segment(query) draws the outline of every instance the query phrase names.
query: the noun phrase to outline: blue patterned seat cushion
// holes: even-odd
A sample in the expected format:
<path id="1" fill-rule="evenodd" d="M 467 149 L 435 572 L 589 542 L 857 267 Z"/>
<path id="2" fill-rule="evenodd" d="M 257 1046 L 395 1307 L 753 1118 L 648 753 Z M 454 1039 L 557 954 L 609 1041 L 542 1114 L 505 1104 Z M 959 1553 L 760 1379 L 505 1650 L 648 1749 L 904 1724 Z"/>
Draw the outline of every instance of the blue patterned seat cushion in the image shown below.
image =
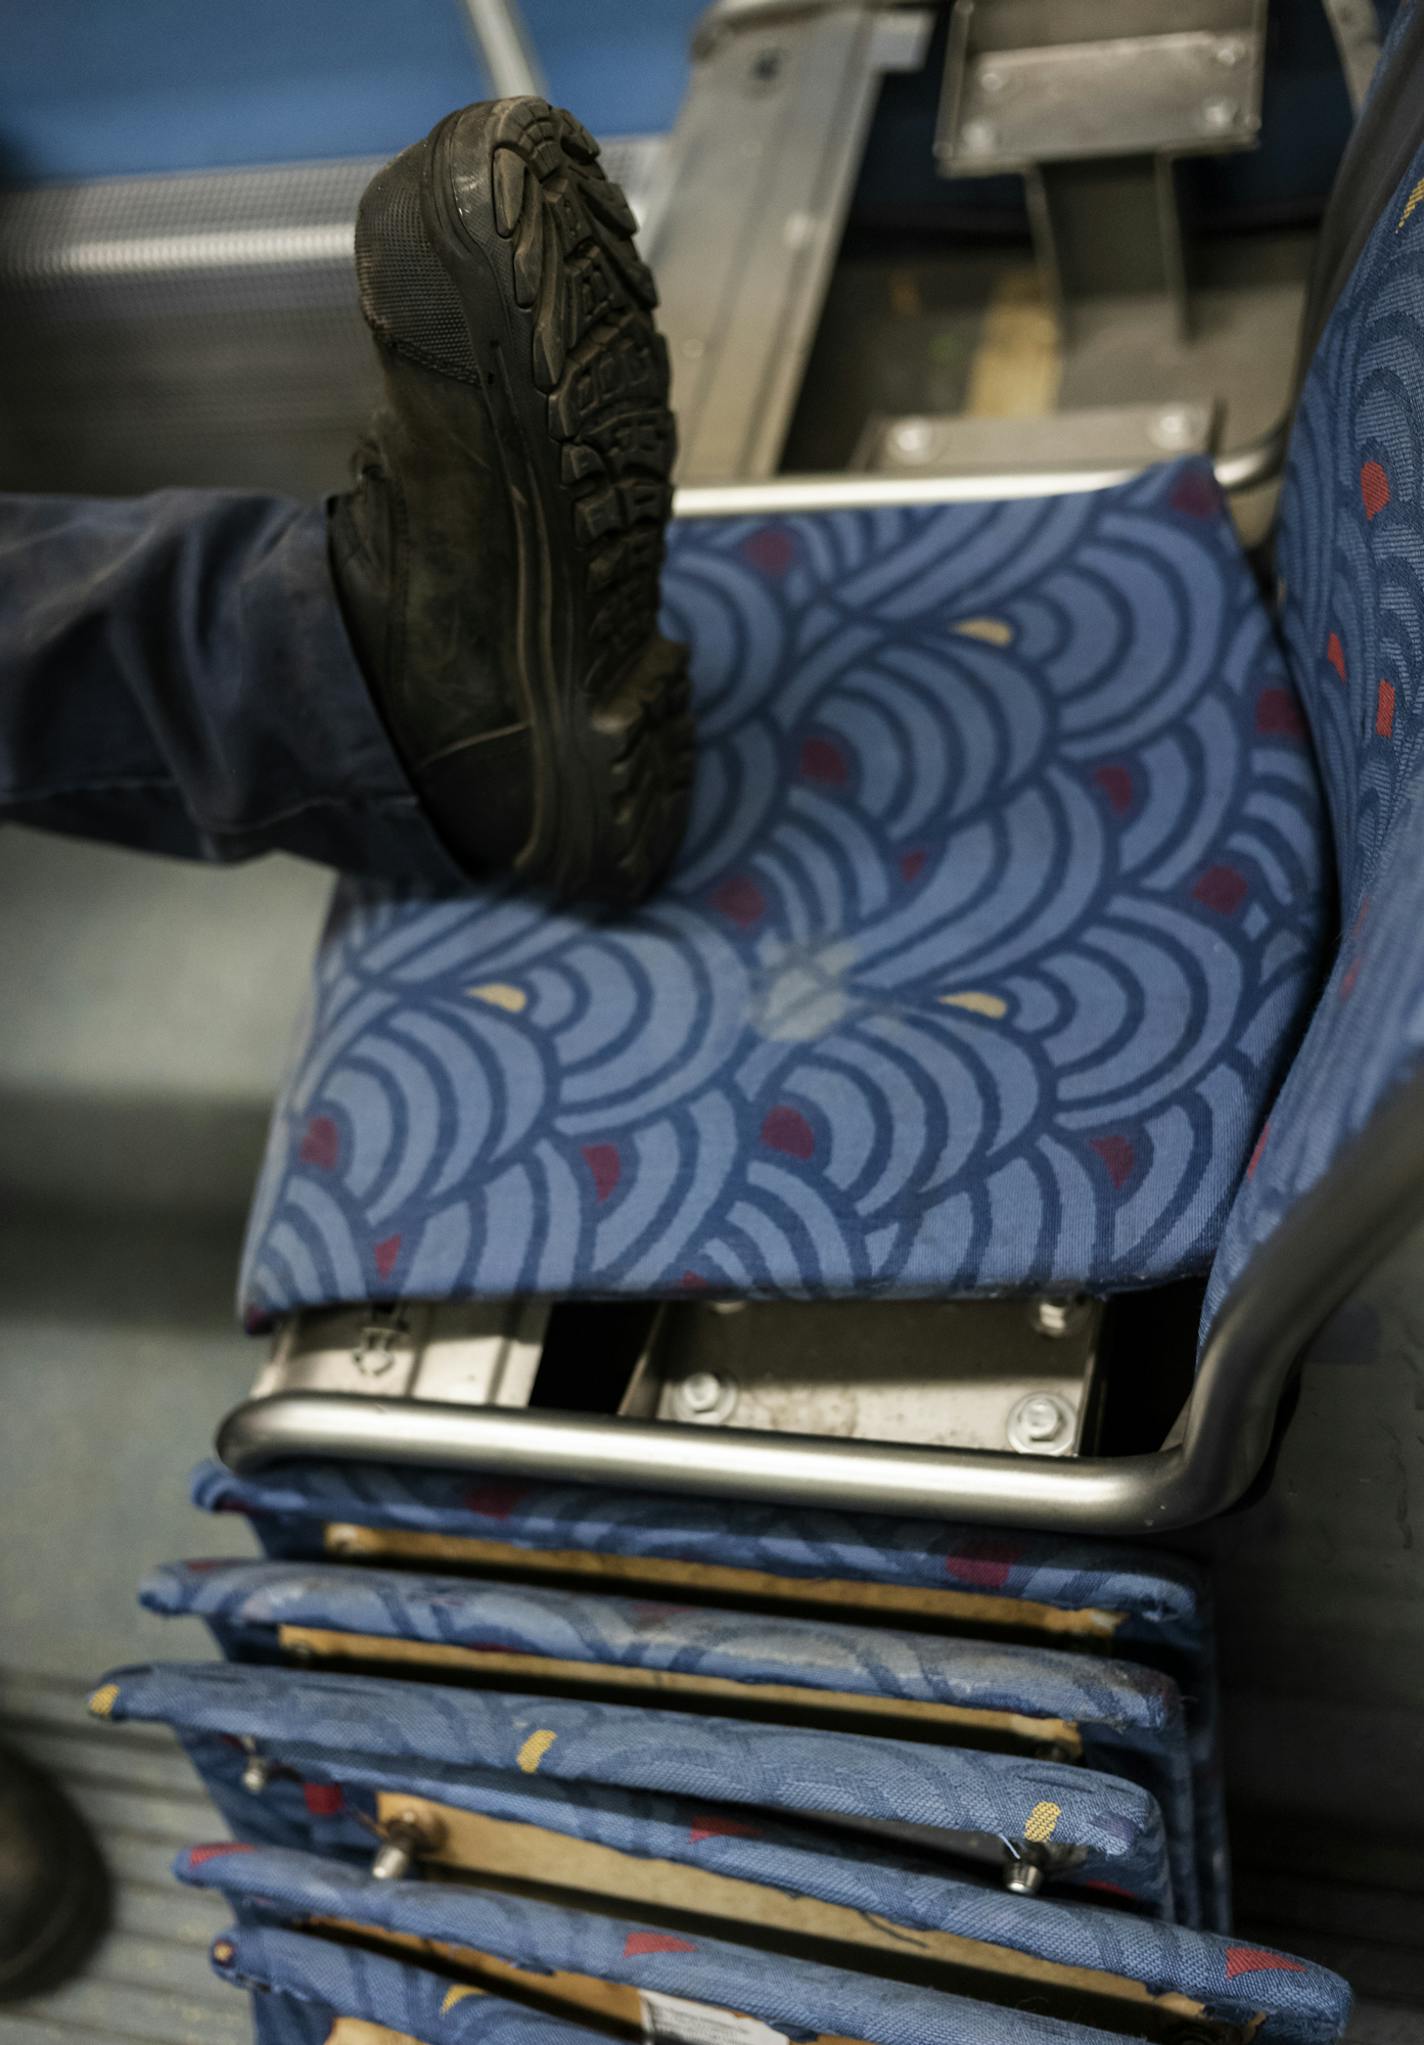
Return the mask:
<path id="1" fill-rule="evenodd" d="M 1277 550 L 1283 626 L 1293 671 L 1299 678 L 1327 791 L 1338 852 L 1341 939 L 1305 1044 L 1273 1109 L 1224 1239 L 1207 1300 L 1209 1321 L 1250 1257 L 1424 1058 L 1424 474 L 1424 152 L 1421 148 L 1382 213 L 1315 353 L 1292 435 Z"/>
<path id="2" fill-rule="evenodd" d="M 665 590 L 669 627 L 692 644 L 701 747 L 692 829 L 670 882 L 635 915 L 592 919 L 500 887 L 440 901 L 343 886 L 320 952 L 311 1018 L 276 1120 L 245 1257 L 244 1302 L 254 1321 L 297 1306 L 374 1298 L 719 1291 L 801 1295 L 972 1293 L 1049 1284 L 1117 1290 L 1205 1267 L 1314 985 L 1325 912 L 1323 812 L 1306 727 L 1254 582 L 1206 465 L 1185 462 L 1106 491 L 1046 500 L 686 524 L 673 531 Z"/>

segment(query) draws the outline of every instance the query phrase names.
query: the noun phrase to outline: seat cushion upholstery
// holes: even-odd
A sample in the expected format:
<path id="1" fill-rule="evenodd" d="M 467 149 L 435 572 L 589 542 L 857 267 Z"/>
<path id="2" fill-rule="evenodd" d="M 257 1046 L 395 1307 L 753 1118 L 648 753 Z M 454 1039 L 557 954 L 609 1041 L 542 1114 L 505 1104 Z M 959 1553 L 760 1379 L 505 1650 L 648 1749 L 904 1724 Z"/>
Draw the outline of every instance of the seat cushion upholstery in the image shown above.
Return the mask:
<path id="1" fill-rule="evenodd" d="M 1322 337 L 1302 394 L 1286 474 L 1277 554 L 1282 620 L 1290 659 L 1312 727 L 1337 845 L 1341 936 L 1311 1028 L 1270 1117 L 1221 1245 L 1207 1297 L 1208 1324 L 1252 1255 L 1410 1075 L 1424 1058 L 1424 492 L 1424 153 L 1421 148 L 1382 213 Z"/>
<path id="2" fill-rule="evenodd" d="M 1205 1267 L 1315 978 L 1322 922 L 1323 822 L 1311 746 L 1269 622 L 1207 466 L 1167 465 L 1115 489 L 1051 499 L 681 524 L 673 530 L 665 589 L 669 627 L 691 643 L 701 745 L 692 827 L 674 874 L 649 904 L 619 919 L 565 911 L 505 886 L 438 901 L 344 885 L 320 950 L 311 1018 L 276 1120 L 246 1254 L 244 1301 L 255 1320 L 298 1305 L 365 1298 L 654 1293 L 685 1287 L 797 1295 L 969 1293 L 1045 1285 L 1117 1289 Z"/>

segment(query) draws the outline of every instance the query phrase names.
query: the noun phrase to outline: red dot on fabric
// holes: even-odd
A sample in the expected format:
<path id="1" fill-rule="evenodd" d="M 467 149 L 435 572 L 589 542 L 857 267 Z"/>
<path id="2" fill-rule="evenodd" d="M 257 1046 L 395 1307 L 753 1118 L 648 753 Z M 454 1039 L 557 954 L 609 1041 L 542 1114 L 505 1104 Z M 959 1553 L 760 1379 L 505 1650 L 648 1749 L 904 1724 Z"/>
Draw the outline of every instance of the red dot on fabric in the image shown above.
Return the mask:
<path id="1" fill-rule="evenodd" d="M 301 1163 L 322 1170 L 332 1170 L 338 1165 L 340 1154 L 340 1134 L 335 1120 L 325 1115 L 316 1115 L 307 1123 L 301 1142 L 299 1156 Z"/>
<path id="2" fill-rule="evenodd" d="M 943 1557 L 944 1572 L 958 1583 L 979 1591 L 998 1592 L 1008 1583 L 1014 1566 L 1021 1556 L 1022 1550 L 1018 1543 L 990 1536 Z"/>
<path id="3" fill-rule="evenodd" d="M 1091 778 L 1094 784 L 1103 795 L 1112 811 L 1119 816 L 1125 815 L 1131 808 L 1134 795 L 1134 784 L 1131 770 L 1125 764 L 1107 763 L 1093 769 Z"/>
<path id="4" fill-rule="evenodd" d="M 835 743 L 822 737 L 812 736 L 804 741 L 800 754 L 799 771 L 802 778 L 822 786 L 839 787 L 845 786 L 849 779 L 849 770 L 844 753 Z"/>
<path id="5" fill-rule="evenodd" d="M 1115 1189 L 1121 1189 L 1131 1177 L 1135 1164 L 1135 1152 L 1130 1140 L 1119 1134 L 1110 1134 L 1089 1138 L 1090 1146 L 1101 1160 Z"/>
<path id="6" fill-rule="evenodd" d="M 734 876 L 717 887 L 711 898 L 713 908 L 739 926 L 749 927 L 760 921 L 766 912 L 766 900 L 756 882 L 747 876 Z"/>
<path id="7" fill-rule="evenodd" d="M 400 1253 L 402 1238 L 398 1232 L 386 1238 L 374 1245 L 372 1254 L 377 1273 L 383 1279 L 388 1279 L 394 1270 Z"/>
<path id="8" fill-rule="evenodd" d="M 1277 1953 L 1241 1946 L 1231 1945 L 1226 1950 L 1225 1976 L 1228 1982 L 1247 1974 L 1271 1971 L 1304 1973 L 1309 1970 L 1304 1963 Z"/>
<path id="9" fill-rule="evenodd" d="M 624 1958 L 630 1958 L 653 1954 L 670 1953 L 691 1954 L 698 1950 L 695 1944 L 674 1935 L 648 1931 L 634 1931 L 627 1934 L 624 1949 Z"/>
<path id="10" fill-rule="evenodd" d="M 1253 1147 L 1246 1169 L 1247 1179 L 1254 1177 L 1266 1147 L 1270 1129 L 1269 1119 L 1263 1126 Z"/>
<path id="11" fill-rule="evenodd" d="M 926 866 L 928 855 L 924 849 L 917 848 L 903 853 L 898 864 L 901 876 L 905 884 L 913 884 L 920 876 Z"/>
<path id="12" fill-rule="evenodd" d="M 678 1282 L 681 1289 L 688 1291 L 700 1291 L 710 1289 L 710 1281 L 703 1275 L 690 1269 L 683 1272 Z"/>
<path id="13" fill-rule="evenodd" d="M 1344 650 L 1338 632 L 1332 630 L 1327 641 L 1326 658 L 1336 671 L 1339 678 L 1343 683 L 1347 680 L 1347 670 Z"/>
<path id="14" fill-rule="evenodd" d="M 303 1784 L 303 1798 L 307 1810 L 313 1817 L 331 1817 L 340 1814 L 344 1807 L 344 1794 L 339 1786 L 326 1783 L 308 1782 Z"/>
<path id="15" fill-rule="evenodd" d="M 621 1179 L 621 1159 L 617 1146 L 609 1142 L 584 1146 L 582 1154 L 593 1181 L 596 1200 L 601 1204 L 615 1191 Z"/>
<path id="16" fill-rule="evenodd" d="M 1382 679 L 1378 686 L 1375 726 L 1376 733 L 1383 738 L 1390 739 L 1393 733 L 1396 703 L 1396 691 L 1390 682 Z"/>
<path id="17" fill-rule="evenodd" d="M 1237 869 L 1226 866 L 1213 866 L 1205 871 L 1198 879 L 1192 891 L 1195 899 L 1213 912 L 1226 916 L 1234 914 L 1241 905 L 1248 891 L 1246 879 Z"/>
<path id="18" fill-rule="evenodd" d="M 762 1142 L 769 1148 L 802 1161 L 808 1161 L 815 1153 L 815 1138 L 813 1130 L 804 1116 L 793 1107 L 779 1105 L 772 1108 L 765 1117 L 761 1131 Z"/>
<path id="19" fill-rule="evenodd" d="M 253 1852 L 254 1848 L 246 1842 L 224 1841 L 205 1845 L 194 1846 L 188 1853 L 187 1862 L 190 1869 L 196 1869 L 214 1860 Z"/>
<path id="20" fill-rule="evenodd" d="M 1255 727 L 1259 736 L 1297 740 L 1304 736 L 1304 722 L 1299 704 L 1293 692 L 1286 687 L 1272 687 L 1263 690 L 1257 701 Z"/>
<path id="21" fill-rule="evenodd" d="M 1363 464 L 1360 471 L 1360 484 L 1362 499 L 1367 518 L 1371 522 L 1390 502 L 1390 484 L 1385 470 L 1379 462 L 1371 460 Z"/>
<path id="22" fill-rule="evenodd" d="M 1220 487 L 1211 473 L 1199 467 L 1191 467 L 1184 472 L 1173 487 L 1169 501 L 1173 509 L 1187 516 L 1202 519 L 1212 518 L 1221 508 L 1223 500 Z"/>
<path id="23" fill-rule="evenodd" d="M 757 1839 L 761 1836 L 755 1827 L 738 1818 L 717 1813 L 708 1813 L 695 1816 L 689 1830 L 689 1841 L 694 1844 L 712 1838 L 727 1837 Z"/>
<path id="24" fill-rule="evenodd" d="M 464 1492 L 460 1503 L 465 1510 L 483 1518 L 501 1521 L 508 1519 L 518 1508 L 528 1494 L 528 1487 L 492 1482 L 472 1487 Z"/>
<path id="25" fill-rule="evenodd" d="M 768 526 L 750 535 L 741 545 L 742 558 L 751 566 L 765 575 L 779 577 L 787 573 L 796 558 L 797 547 L 793 535 L 782 526 Z"/>

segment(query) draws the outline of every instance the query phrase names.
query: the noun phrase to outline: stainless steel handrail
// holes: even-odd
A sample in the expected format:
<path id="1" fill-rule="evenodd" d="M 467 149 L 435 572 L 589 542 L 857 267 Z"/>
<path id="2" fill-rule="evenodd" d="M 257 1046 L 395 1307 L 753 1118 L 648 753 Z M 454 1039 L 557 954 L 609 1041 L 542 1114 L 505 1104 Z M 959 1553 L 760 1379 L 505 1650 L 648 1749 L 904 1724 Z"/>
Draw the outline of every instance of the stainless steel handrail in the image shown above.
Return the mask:
<path id="1" fill-rule="evenodd" d="M 489 1474 L 721 1497 L 1086 1532 L 1142 1535 L 1191 1524 L 1226 1510 L 1249 1486 L 1269 1452 L 1280 1399 L 1307 1342 L 1354 1287 L 1424 1216 L 1424 1079 L 1422 1073 L 1392 1098 L 1254 1256 L 1219 1312 L 1202 1355 L 1182 1442 L 1157 1454 L 1114 1459 L 1062 1459 L 900 1446 L 343 1394 L 289 1393 L 249 1401 L 229 1415 L 218 1436 L 217 1454 L 240 1475 L 292 1458 L 316 1457 L 451 1466 Z"/>
<path id="2" fill-rule="evenodd" d="M 772 517 L 850 509 L 999 501 L 1085 492 L 1121 484 L 1144 472 L 1141 464 L 1128 463 L 1109 466 L 977 474 L 877 473 L 792 474 L 752 481 L 680 486 L 674 493 L 674 515 L 680 518 Z M 1273 481 L 1283 469 L 1289 424 L 1284 418 L 1259 439 L 1218 456 L 1213 463 L 1217 479 L 1224 491 L 1234 493 Z"/>

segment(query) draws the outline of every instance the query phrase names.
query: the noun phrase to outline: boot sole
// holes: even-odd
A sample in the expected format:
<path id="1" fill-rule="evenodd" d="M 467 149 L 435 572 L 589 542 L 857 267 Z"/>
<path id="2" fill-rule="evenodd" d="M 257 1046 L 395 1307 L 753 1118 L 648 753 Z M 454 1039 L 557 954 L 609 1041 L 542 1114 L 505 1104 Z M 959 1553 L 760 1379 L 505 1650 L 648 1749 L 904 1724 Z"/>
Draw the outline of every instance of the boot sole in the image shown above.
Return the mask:
<path id="1" fill-rule="evenodd" d="M 686 825 L 694 749 L 685 649 L 658 634 L 659 585 L 675 448 L 666 347 L 652 320 L 656 288 L 632 245 L 635 222 L 622 193 L 597 166 L 598 145 L 572 117 L 536 99 L 481 104 L 452 116 L 432 133 L 426 193 L 431 243 L 459 293 L 495 428 L 517 540 L 520 679 L 534 739 L 533 825 L 516 870 L 563 893 L 631 903 L 647 892 L 671 859 Z"/>

